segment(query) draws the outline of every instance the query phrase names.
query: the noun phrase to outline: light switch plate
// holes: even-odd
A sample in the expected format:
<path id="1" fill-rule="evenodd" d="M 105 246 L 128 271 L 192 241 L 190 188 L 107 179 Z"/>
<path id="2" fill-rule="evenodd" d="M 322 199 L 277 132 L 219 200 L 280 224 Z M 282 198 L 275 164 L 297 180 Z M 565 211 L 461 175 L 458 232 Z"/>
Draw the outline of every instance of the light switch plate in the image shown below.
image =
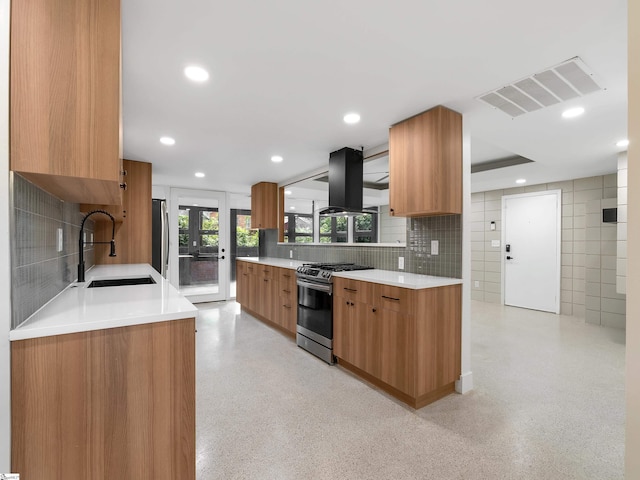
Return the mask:
<path id="1" fill-rule="evenodd" d="M 57 231 L 57 252 L 62 252 L 63 250 L 63 230 L 62 228 L 58 228 Z"/>
<path id="2" fill-rule="evenodd" d="M 404 257 L 400 256 L 399 258 L 398 256 L 398 268 L 402 270 L 404 269 Z"/>
<path id="3" fill-rule="evenodd" d="M 500 240 L 492 240 L 491 242 L 491 246 L 495 248 L 499 248 L 500 246 Z"/>
<path id="4" fill-rule="evenodd" d="M 431 255 L 439 255 L 439 241 L 437 240 L 432 240 L 431 243 Z"/>
<path id="5" fill-rule="evenodd" d="M 480 284 L 479 281 L 475 280 L 477 281 L 474 281 L 474 286 L 475 288 L 479 288 Z"/>

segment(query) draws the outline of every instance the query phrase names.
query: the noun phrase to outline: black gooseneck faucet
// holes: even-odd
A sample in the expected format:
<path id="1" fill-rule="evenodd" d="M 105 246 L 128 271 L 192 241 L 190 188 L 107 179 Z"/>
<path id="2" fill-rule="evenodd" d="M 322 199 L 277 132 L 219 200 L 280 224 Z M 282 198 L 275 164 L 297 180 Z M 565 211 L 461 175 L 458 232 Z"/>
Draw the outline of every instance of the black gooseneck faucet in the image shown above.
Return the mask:
<path id="1" fill-rule="evenodd" d="M 85 282 L 84 245 L 106 244 L 110 244 L 110 257 L 116 257 L 115 248 L 115 219 L 111 214 L 103 210 L 95 210 L 88 213 L 83 219 L 81 225 L 79 237 L 79 253 L 78 276 L 78 282 L 81 283 Z M 95 213 L 100 213 L 108 216 L 112 222 L 112 239 L 108 242 L 85 242 L 83 237 L 84 231 L 84 226 L 87 219 Z"/>

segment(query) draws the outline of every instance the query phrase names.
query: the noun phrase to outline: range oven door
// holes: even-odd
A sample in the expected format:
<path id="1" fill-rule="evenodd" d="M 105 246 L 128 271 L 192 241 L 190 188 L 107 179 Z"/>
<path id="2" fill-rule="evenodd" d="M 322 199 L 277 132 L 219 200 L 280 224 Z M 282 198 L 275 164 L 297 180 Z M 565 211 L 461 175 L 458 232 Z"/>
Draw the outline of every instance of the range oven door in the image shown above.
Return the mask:
<path id="1" fill-rule="evenodd" d="M 314 340 L 323 342 L 319 339 L 313 338 L 317 335 L 328 341 L 326 346 L 330 348 L 333 335 L 332 312 L 332 288 L 331 284 L 323 284 L 311 282 L 300 278 L 297 279 L 298 299 L 298 307 L 297 324 L 304 329 L 316 335 L 311 336 Z"/>

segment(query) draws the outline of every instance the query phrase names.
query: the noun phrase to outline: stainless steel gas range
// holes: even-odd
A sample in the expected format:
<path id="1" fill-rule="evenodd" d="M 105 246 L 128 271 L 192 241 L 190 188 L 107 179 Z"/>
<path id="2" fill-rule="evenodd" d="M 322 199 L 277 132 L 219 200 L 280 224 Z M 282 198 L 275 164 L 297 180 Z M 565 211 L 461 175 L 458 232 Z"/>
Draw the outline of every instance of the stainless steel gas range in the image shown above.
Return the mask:
<path id="1" fill-rule="evenodd" d="M 333 281 L 332 276 L 334 272 L 339 272 L 372 269 L 373 267 L 358 265 L 351 263 L 310 263 L 297 268 L 298 307 L 297 312 L 297 332 L 296 337 L 297 345 L 330 364 L 334 364 L 333 347 L 333 318 L 332 305 Z"/>

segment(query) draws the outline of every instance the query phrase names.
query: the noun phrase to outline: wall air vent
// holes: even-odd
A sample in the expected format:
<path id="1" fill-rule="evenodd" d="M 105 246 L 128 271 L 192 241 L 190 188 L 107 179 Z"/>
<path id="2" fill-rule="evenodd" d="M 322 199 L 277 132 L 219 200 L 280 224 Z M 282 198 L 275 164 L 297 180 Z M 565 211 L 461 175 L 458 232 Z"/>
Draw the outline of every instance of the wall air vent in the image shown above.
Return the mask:
<path id="1" fill-rule="evenodd" d="M 558 65 L 479 96 L 477 99 L 501 111 L 514 118 L 555 104 L 575 98 L 584 96 L 603 89 L 596 81 L 593 74 L 579 57 L 575 57 Z"/>

